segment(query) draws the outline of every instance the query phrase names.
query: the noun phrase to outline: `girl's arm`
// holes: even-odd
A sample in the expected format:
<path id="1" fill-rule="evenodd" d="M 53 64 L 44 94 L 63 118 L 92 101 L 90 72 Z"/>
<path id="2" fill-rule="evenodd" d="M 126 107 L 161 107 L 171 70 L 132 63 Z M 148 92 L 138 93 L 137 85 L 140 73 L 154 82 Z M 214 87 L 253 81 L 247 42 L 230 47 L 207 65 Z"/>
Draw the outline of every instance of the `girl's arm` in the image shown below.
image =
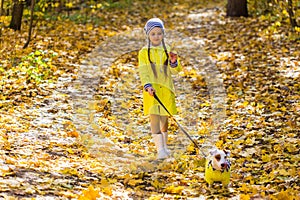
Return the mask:
<path id="1" fill-rule="evenodd" d="M 178 74 L 182 69 L 181 63 L 176 50 L 170 48 L 168 49 L 169 51 L 169 59 L 170 57 L 169 65 L 171 73 L 172 74 Z"/>
<path id="2" fill-rule="evenodd" d="M 170 67 L 170 70 L 172 74 L 176 74 L 182 70 L 182 66 L 180 62 L 180 60 L 176 54 L 176 60 L 173 59 L 173 60 L 174 61 L 170 60 L 170 65 L 169 63 Z"/>

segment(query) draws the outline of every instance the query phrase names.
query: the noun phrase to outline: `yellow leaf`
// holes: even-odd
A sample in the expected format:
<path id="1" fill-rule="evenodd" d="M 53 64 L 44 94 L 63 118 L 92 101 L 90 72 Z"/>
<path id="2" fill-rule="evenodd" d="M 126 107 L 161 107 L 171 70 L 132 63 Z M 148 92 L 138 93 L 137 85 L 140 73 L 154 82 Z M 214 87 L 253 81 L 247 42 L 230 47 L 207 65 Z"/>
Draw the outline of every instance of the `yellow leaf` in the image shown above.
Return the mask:
<path id="1" fill-rule="evenodd" d="M 250 195 L 246 194 L 241 194 L 240 196 L 240 200 L 250 200 Z"/>
<path id="2" fill-rule="evenodd" d="M 130 186 L 134 186 L 133 187 L 138 185 L 144 182 L 143 180 L 139 179 L 130 179 L 127 184 Z"/>
<path id="3" fill-rule="evenodd" d="M 252 127 L 252 123 L 249 122 L 246 127 L 247 128 L 251 128 Z"/>
<path id="4" fill-rule="evenodd" d="M 65 5 L 66 7 L 71 8 L 73 5 L 71 2 L 70 3 L 66 3 Z"/>
<path id="5" fill-rule="evenodd" d="M 187 148 L 187 152 L 193 152 L 195 149 L 193 145 L 189 145 Z"/>
<path id="6" fill-rule="evenodd" d="M 288 10 L 283 9 L 282 14 L 286 16 L 289 16 L 288 12 L 286 11 Z"/>
<path id="7" fill-rule="evenodd" d="M 98 9 L 102 7 L 102 4 L 100 3 L 98 3 L 96 7 L 98 8 Z"/>
<path id="8" fill-rule="evenodd" d="M 249 103 L 248 101 L 244 101 L 243 104 L 244 108 L 245 107 L 250 104 Z"/>
<path id="9" fill-rule="evenodd" d="M 52 7 L 56 7 L 55 8 L 59 7 L 60 4 L 57 2 L 53 4 L 52 3 Z"/>
<path id="10" fill-rule="evenodd" d="M 291 153 L 296 152 L 297 151 L 297 147 L 295 145 L 291 144 L 287 144 L 285 147 L 288 152 Z"/>
<path id="11" fill-rule="evenodd" d="M 281 199 L 284 200 L 282 199 L 287 200 L 292 200 L 295 198 L 291 196 L 288 191 L 282 191 L 280 192 L 276 195 L 275 194 L 276 199 L 281 200 Z"/>
<path id="12" fill-rule="evenodd" d="M 249 187 L 250 186 L 245 183 L 243 183 L 239 190 L 243 192 L 247 192 L 250 191 Z"/>
<path id="13" fill-rule="evenodd" d="M 61 173 L 66 174 L 74 175 L 78 175 L 78 171 L 76 169 L 72 168 L 65 168 L 65 169 L 61 171 Z"/>
<path id="14" fill-rule="evenodd" d="M 264 108 L 264 105 L 262 103 L 258 103 L 257 106 L 258 109 L 260 109 Z"/>
<path id="15" fill-rule="evenodd" d="M 68 133 L 67 131 L 67 136 L 70 137 L 78 137 L 79 135 L 80 134 L 76 131 L 69 131 Z"/>
<path id="16" fill-rule="evenodd" d="M 74 154 L 74 153 L 73 149 L 69 148 L 67 149 L 68 153 L 73 154 Z"/>
<path id="17" fill-rule="evenodd" d="M 210 105 L 210 103 L 208 102 L 204 102 L 206 103 L 203 103 L 199 106 L 202 107 L 209 107 Z"/>
<path id="18" fill-rule="evenodd" d="M 164 190 L 164 192 L 172 194 L 181 194 L 183 189 L 185 188 L 182 186 L 176 186 L 172 185 L 168 187 Z"/>
<path id="19" fill-rule="evenodd" d="M 109 196 L 112 196 L 112 188 L 110 187 L 104 187 L 102 190 L 103 193 Z"/>
<path id="20" fill-rule="evenodd" d="M 284 106 L 279 109 L 284 112 L 287 110 L 285 106 Z"/>
<path id="21" fill-rule="evenodd" d="M 88 25 L 86 26 L 87 30 L 91 31 L 95 28 L 91 25 Z"/>
<path id="22" fill-rule="evenodd" d="M 90 186 L 89 186 L 87 190 L 83 191 L 83 194 L 77 199 L 82 200 L 96 200 L 99 196 L 100 198 L 99 192 L 97 190 L 96 191 L 92 185 Z"/>
<path id="23" fill-rule="evenodd" d="M 110 184 L 107 179 L 101 179 L 101 185 L 102 187 L 106 187 L 110 186 Z"/>
<path id="24" fill-rule="evenodd" d="M 284 169 L 281 169 L 278 171 L 280 175 L 284 176 L 288 176 L 291 174 L 289 172 Z"/>
<path id="25" fill-rule="evenodd" d="M 270 162 L 271 160 L 271 156 L 267 154 L 263 154 L 265 155 L 262 155 L 262 161 L 265 162 Z"/>
<path id="26" fill-rule="evenodd" d="M 278 20 L 276 23 L 275 21 L 275 26 L 281 26 L 281 24 Z"/>
<path id="27" fill-rule="evenodd" d="M 160 200 L 164 197 L 160 195 L 159 195 L 157 196 L 152 196 L 147 200 Z"/>
<path id="28" fill-rule="evenodd" d="M 254 144 L 255 141 L 255 138 L 248 138 L 246 139 L 245 144 L 250 145 Z M 247 125 L 248 126 L 248 125 Z M 247 128 L 248 128 L 248 127 Z"/>
<path id="29" fill-rule="evenodd" d="M 152 182 L 151 181 L 151 185 L 157 189 L 162 187 L 163 185 L 163 183 L 156 179 Z"/>

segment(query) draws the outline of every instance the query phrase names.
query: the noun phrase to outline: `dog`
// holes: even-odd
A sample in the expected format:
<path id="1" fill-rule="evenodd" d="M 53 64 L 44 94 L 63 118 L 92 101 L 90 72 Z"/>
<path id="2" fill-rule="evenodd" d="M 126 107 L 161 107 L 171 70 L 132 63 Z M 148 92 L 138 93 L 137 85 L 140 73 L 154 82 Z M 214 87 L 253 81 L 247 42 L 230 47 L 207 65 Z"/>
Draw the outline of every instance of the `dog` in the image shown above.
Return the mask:
<path id="1" fill-rule="evenodd" d="M 215 149 L 210 152 L 210 156 L 206 159 L 205 170 L 205 180 L 208 184 L 210 188 L 212 186 L 214 182 L 221 182 L 223 187 L 227 187 L 230 181 L 230 173 L 231 173 L 229 157 L 231 152 L 224 150 Z"/>

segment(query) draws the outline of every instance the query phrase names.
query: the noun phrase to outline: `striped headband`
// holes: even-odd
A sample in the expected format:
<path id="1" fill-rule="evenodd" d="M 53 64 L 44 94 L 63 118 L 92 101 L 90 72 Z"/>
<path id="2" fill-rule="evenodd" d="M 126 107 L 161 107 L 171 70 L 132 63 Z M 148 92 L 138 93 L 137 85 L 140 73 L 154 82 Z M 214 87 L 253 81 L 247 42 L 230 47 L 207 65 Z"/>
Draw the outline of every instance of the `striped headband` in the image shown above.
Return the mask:
<path id="1" fill-rule="evenodd" d="M 161 28 L 164 33 L 164 25 L 162 21 L 158 18 L 153 18 L 149 20 L 148 20 L 144 28 L 144 29 L 146 33 L 147 36 L 151 30 L 156 27 L 157 27 Z"/>

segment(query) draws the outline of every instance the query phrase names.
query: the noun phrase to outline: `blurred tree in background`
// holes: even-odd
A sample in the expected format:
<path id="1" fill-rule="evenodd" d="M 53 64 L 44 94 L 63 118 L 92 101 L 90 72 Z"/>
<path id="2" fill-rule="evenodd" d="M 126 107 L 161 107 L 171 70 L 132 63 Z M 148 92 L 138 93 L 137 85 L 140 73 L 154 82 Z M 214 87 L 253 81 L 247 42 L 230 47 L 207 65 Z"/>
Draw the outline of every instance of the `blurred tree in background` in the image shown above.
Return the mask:
<path id="1" fill-rule="evenodd" d="M 248 17 L 248 6 L 250 7 L 251 11 L 254 15 L 264 15 L 268 17 L 271 21 L 275 20 L 280 23 L 280 22 L 289 20 L 293 32 L 297 28 L 299 28 L 299 24 L 300 10 L 299 12 L 300 5 L 300 1 L 294 0 L 248 0 L 250 1 L 244 0 L 227 0 L 227 8 L 226 12 L 227 16 L 232 17 L 242 17 L 240 16 Z"/>
<path id="2" fill-rule="evenodd" d="M 24 6 L 24 2 L 19 0 L 13 0 L 12 5 L 12 17 L 9 27 L 12 29 L 16 30 L 20 30 L 21 28 L 23 13 Z"/>
<path id="3" fill-rule="evenodd" d="M 242 16 L 247 17 L 248 15 L 247 4 L 247 0 L 228 0 L 227 7 L 227 16 L 234 17 L 238 17 Z"/>
<path id="4" fill-rule="evenodd" d="M 265 17 L 272 22 L 278 22 L 280 23 L 285 22 L 289 22 L 293 31 L 296 29 L 299 29 L 300 17 L 300 1 L 298 0 L 249 0 L 248 3 L 248 7 L 251 13 L 255 16 L 263 16 Z"/>

